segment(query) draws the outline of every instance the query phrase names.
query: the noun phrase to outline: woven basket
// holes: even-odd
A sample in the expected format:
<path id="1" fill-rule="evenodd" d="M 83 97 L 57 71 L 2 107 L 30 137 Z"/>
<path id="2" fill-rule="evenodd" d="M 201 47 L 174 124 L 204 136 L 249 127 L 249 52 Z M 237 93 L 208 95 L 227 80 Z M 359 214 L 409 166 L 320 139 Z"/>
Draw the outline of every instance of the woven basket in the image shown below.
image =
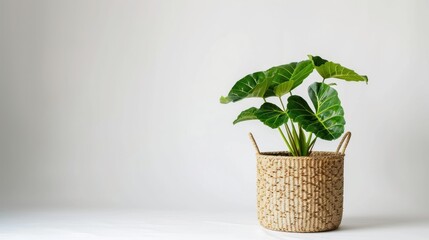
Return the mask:
<path id="1" fill-rule="evenodd" d="M 257 197 L 258 219 L 261 225 L 268 229 L 280 231 L 295 232 L 316 232 L 332 230 L 338 228 L 342 220 L 343 206 L 343 173 L 344 153 L 352 134 L 348 131 L 344 136 L 339 145 L 336 152 L 312 152 L 310 156 L 300 157 L 291 156 L 288 152 L 260 152 L 258 147 L 251 133 L 249 134 L 257 153 Z M 340 149 L 344 142 L 345 144 L 340 152 Z"/>

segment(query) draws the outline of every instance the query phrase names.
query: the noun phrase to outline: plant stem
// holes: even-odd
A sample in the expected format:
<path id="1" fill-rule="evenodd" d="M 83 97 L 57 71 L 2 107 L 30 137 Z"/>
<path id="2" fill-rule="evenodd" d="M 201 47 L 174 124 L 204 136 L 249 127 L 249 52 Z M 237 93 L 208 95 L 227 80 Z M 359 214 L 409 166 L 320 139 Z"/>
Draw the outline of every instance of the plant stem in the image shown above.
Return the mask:
<path id="1" fill-rule="evenodd" d="M 291 152 L 293 156 L 299 156 L 299 154 L 296 144 L 294 140 L 294 138 L 288 125 L 286 124 L 285 123 L 285 128 L 287 132 L 289 140 L 291 147 L 291 151 L 289 152 Z"/>
<path id="2" fill-rule="evenodd" d="M 289 150 L 290 151 L 291 151 L 291 147 L 286 138 L 283 132 L 280 127 L 278 129 L 283 139 Z"/>
<path id="3" fill-rule="evenodd" d="M 281 97 L 279 97 L 280 102 L 284 111 L 286 111 L 286 109 Z"/>
<path id="4" fill-rule="evenodd" d="M 312 140 L 312 137 L 313 133 L 310 133 L 307 140 L 307 145 L 309 146 Z"/>
<path id="5" fill-rule="evenodd" d="M 310 148 L 309 153 L 311 153 L 317 139 L 316 135 L 314 139 L 311 143 L 311 144 Z"/>
<path id="6" fill-rule="evenodd" d="M 291 147 L 291 146 L 285 136 L 283 132 L 280 127 L 278 129 L 280 134 L 283 139 L 283 140 L 285 143 L 289 151 L 291 152 L 294 150 Z M 281 103 L 284 111 L 285 111 L 284 105 L 281 98 L 279 97 Z M 265 98 L 263 98 L 263 99 L 265 103 L 267 102 Z"/>
<path id="7" fill-rule="evenodd" d="M 285 129 L 287 133 L 289 141 L 288 142 L 283 133 L 284 132 L 281 132 L 284 139 L 284 140 L 288 146 L 289 150 L 292 154 L 292 155 L 297 156 L 298 152 L 298 150 L 296 146 L 296 144 L 294 144 L 294 139 L 288 126 L 287 123 L 284 123 Z M 286 112 L 286 109 L 281 97 L 278 97 L 282 107 L 284 112 Z M 291 122 L 292 124 L 292 119 Z"/>
<path id="8" fill-rule="evenodd" d="M 303 129 L 299 123 L 296 129 L 292 120 L 290 118 L 290 122 L 292 130 L 290 129 L 288 124 L 284 122 L 284 127 L 287 134 L 287 139 L 280 127 L 278 128 L 279 132 L 289 151 L 293 156 L 308 156 L 311 151 L 314 145 L 316 138 L 312 140 L 312 134 L 311 132 L 307 139 Z M 284 112 L 286 112 L 286 108 L 283 102 L 281 97 L 278 97 L 282 108 Z M 265 98 L 262 99 L 266 102 Z M 291 96 L 293 94 L 290 92 Z M 298 132 L 296 131 L 298 127 Z"/>

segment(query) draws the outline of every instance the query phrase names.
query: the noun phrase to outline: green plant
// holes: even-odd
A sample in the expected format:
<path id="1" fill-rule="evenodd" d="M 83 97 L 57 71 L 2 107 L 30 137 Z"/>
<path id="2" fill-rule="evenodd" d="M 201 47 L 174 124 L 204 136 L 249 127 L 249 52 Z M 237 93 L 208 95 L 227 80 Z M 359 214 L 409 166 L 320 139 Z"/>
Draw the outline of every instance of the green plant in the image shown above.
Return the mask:
<path id="1" fill-rule="evenodd" d="M 251 120 L 258 120 L 270 127 L 278 130 L 290 153 L 294 156 L 306 156 L 310 154 L 317 139 L 332 140 L 339 138 L 344 131 L 345 122 L 343 109 L 337 92 L 333 87 L 334 83 L 329 84 L 325 83 L 325 79 L 334 78 L 349 81 L 361 81 L 368 82 L 368 78 L 338 64 L 326 60 L 318 56 L 307 55 L 310 59 L 273 67 L 265 71 L 256 72 L 248 75 L 236 82 L 226 97 L 222 96 L 219 101 L 224 104 L 252 97 L 262 98 L 264 102 L 259 108 L 253 107 L 247 109 L 240 113 L 234 123 Z M 309 86 L 308 92 L 313 108 L 300 96 L 291 93 L 297 87 L 312 73 L 315 68 L 323 79 L 321 82 L 315 82 Z M 279 99 L 280 106 L 267 101 L 270 96 Z M 285 94 L 290 94 L 285 105 L 282 99 Z"/>

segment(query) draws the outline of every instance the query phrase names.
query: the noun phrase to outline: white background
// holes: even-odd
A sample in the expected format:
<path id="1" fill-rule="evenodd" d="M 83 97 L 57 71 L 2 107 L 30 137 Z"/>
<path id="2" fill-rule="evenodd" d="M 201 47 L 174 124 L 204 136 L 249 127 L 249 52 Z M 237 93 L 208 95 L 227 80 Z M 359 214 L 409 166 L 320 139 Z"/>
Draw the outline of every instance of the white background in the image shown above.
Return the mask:
<path id="1" fill-rule="evenodd" d="M 347 151 L 345 166 L 345 216 L 356 214 L 429 214 L 428 160 L 429 82 L 427 71 L 429 64 L 429 1 L 244 1 L 12 1 L 0 1 L 0 209 L 82 208 L 213 210 L 232 210 L 255 211 L 255 155 L 247 136 L 248 131 L 253 132 L 262 150 L 285 150 L 279 134 L 255 121 L 232 126 L 232 122 L 240 111 L 251 106 L 259 106 L 262 101 L 253 99 L 227 105 L 219 105 L 219 97 L 226 94 L 235 82 L 246 74 L 289 62 L 306 59 L 307 54 L 319 55 L 369 76 L 369 84 L 335 81 L 345 110 L 348 130 L 354 133 Z M 315 148 L 319 150 L 334 150 L 338 142 L 318 141 Z M 314 72 L 297 93 L 305 94 L 308 83 L 321 80 Z"/>

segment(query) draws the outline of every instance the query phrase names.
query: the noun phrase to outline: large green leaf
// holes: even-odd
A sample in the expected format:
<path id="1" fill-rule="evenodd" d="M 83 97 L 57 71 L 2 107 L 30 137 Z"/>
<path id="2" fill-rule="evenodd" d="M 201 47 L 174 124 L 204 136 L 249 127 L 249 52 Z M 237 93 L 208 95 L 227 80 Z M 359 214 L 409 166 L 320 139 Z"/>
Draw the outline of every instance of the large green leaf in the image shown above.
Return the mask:
<path id="1" fill-rule="evenodd" d="M 258 109 L 256 107 L 252 107 L 248 109 L 243 111 L 239 114 L 237 118 L 233 123 L 234 124 L 244 121 L 253 120 L 258 119 L 255 114 L 255 113 Z"/>
<path id="2" fill-rule="evenodd" d="M 287 106 L 289 117 L 295 122 L 299 123 L 306 131 L 314 133 L 318 137 L 327 140 L 334 140 L 341 136 L 344 131 L 345 120 L 344 119 L 344 113 L 337 91 L 325 83 L 316 82 L 309 86 L 308 91 L 311 100 L 315 109 L 314 112 L 302 97 L 294 95 L 289 97 Z"/>
<path id="3" fill-rule="evenodd" d="M 271 76 L 271 84 L 264 97 L 276 96 L 280 97 L 288 93 L 295 88 L 300 85 L 309 74 L 311 74 L 314 68 L 312 62 L 309 60 L 299 62 L 295 62 L 270 68 L 266 73 Z"/>
<path id="4" fill-rule="evenodd" d="M 232 88 L 226 97 L 223 96 L 220 98 L 220 102 L 225 104 L 230 102 L 234 102 L 250 97 L 263 97 L 266 91 L 270 84 L 271 79 L 268 77 L 267 72 L 255 72 L 255 73 L 247 75 L 243 78 L 238 81 Z"/>
<path id="5" fill-rule="evenodd" d="M 266 125 L 272 128 L 277 128 L 281 126 L 283 124 L 287 122 L 288 118 L 288 117 L 285 111 L 284 111 L 274 104 L 266 102 L 255 112 L 256 117 L 262 122 Z"/>
<path id="6" fill-rule="evenodd" d="M 283 96 L 283 95 L 288 93 L 294 88 L 295 82 L 296 81 L 290 80 L 285 82 L 284 82 L 280 84 L 274 88 L 274 94 L 279 97 Z"/>
<path id="7" fill-rule="evenodd" d="M 357 74 L 356 72 L 352 70 L 342 66 L 339 64 L 328 61 L 318 56 L 307 55 L 312 62 L 314 66 L 314 67 L 318 72 L 324 79 L 330 78 L 334 78 L 341 79 L 349 81 L 363 81 L 368 82 L 368 80 L 367 76 Z"/>
<path id="8" fill-rule="evenodd" d="M 219 102 L 224 103 L 234 102 L 251 97 L 265 97 L 278 96 L 280 97 L 289 92 L 301 84 L 306 77 L 312 72 L 314 68 L 312 63 L 309 59 L 298 63 L 295 62 L 270 68 L 266 71 L 257 72 L 248 75 L 238 81 L 232 88 L 226 97 L 222 96 Z"/>

